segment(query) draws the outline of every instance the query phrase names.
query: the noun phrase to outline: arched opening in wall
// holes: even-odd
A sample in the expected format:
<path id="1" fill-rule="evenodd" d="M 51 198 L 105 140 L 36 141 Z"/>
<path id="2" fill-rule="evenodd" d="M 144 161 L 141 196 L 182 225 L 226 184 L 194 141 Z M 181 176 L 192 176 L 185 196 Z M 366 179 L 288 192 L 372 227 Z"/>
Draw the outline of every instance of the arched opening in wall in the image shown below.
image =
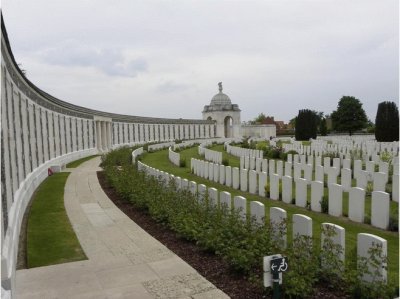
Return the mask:
<path id="1" fill-rule="evenodd" d="M 231 116 L 226 116 L 224 120 L 224 136 L 225 138 L 229 138 L 233 137 L 233 120 Z"/>
<path id="2" fill-rule="evenodd" d="M 206 119 L 210 121 L 211 119 L 212 121 L 212 117 L 210 116 Z"/>

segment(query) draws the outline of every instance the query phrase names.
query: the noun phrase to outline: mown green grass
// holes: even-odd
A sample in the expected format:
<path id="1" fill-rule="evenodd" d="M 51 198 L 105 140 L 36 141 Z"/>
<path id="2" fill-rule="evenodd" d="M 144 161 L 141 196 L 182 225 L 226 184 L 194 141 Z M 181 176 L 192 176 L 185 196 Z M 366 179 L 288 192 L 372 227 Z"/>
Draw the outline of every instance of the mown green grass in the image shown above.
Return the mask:
<path id="1" fill-rule="evenodd" d="M 70 173 L 64 172 L 60 172 L 48 177 L 39 187 L 34 196 L 32 206 L 29 214 L 27 230 L 27 264 L 28 268 L 38 267 L 63 263 L 87 259 L 73 230 L 65 210 L 64 203 L 64 189 L 66 181 Z"/>
<path id="2" fill-rule="evenodd" d="M 279 207 L 287 210 L 288 219 L 290 222 L 293 214 L 301 214 L 309 216 L 313 219 L 313 235 L 316 242 L 320 242 L 321 224 L 327 222 L 342 226 L 346 231 L 346 246 L 345 250 L 347 258 L 350 258 L 356 249 L 357 237 L 357 233 L 370 233 L 381 237 L 387 240 L 388 244 L 388 275 L 390 281 L 397 284 L 399 279 L 399 240 L 398 233 L 383 230 L 375 228 L 369 225 L 353 222 L 344 217 L 335 217 L 325 214 L 311 211 L 305 208 L 301 208 L 291 204 L 265 198 L 245 192 L 240 191 L 199 177 L 190 172 L 190 158 L 201 158 L 197 152 L 197 147 L 193 147 L 180 152 L 181 156 L 185 158 L 188 162 L 184 168 L 177 167 L 168 161 L 168 150 L 159 151 L 149 154 L 144 154 L 141 158 L 142 162 L 148 165 L 175 175 L 207 186 L 216 188 L 220 191 L 229 191 L 234 196 L 240 195 L 245 197 L 248 201 L 256 200 L 261 202 L 265 205 L 266 211 L 266 221 L 269 222 L 269 207 Z M 288 225 L 288 241 L 290 242 L 292 238 L 292 234 L 291 225 Z"/>
<path id="3" fill-rule="evenodd" d="M 95 157 L 99 156 L 97 155 L 94 155 L 90 156 L 83 158 L 77 160 L 69 163 L 65 166 L 68 168 L 75 168 L 82 164 L 83 163 L 94 158 Z"/>

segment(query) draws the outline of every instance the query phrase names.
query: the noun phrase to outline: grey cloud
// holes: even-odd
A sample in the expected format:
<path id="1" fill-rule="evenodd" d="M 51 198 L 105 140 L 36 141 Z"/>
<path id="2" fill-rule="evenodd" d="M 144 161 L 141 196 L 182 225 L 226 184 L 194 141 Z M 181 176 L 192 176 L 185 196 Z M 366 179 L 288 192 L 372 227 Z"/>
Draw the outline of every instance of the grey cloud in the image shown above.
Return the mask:
<path id="1" fill-rule="evenodd" d="M 121 49 L 101 47 L 97 47 L 81 44 L 74 40 L 67 40 L 54 47 L 43 50 L 39 52 L 40 59 L 47 63 L 55 65 L 69 66 L 92 67 L 100 70 L 104 73 L 110 76 L 135 77 L 142 72 L 146 72 L 148 68 L 148 63 L 144 58 L 140 57 L 130 60 L 125 59 Z"/>

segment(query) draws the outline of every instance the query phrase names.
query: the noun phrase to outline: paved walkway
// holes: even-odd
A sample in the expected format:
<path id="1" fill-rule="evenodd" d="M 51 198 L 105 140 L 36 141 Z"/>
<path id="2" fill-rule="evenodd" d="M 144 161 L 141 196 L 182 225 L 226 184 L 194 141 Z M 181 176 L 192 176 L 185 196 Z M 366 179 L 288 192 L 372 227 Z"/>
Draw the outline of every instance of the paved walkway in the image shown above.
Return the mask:
<path id="1" fill-rule="evenodd" d="M 67 181 L 65 189 L 65 206 L 72 225 L 89 260 L 17 271 L 17 298 L 136 298 L 140 299 L 155 298 L 230 298 L 204 278 L 185 262 L 139 227 L 115 206 L 102 190 L 97 179 L 96 171 L 99 170 L 100 157 L 88 161 L 72 171 Z"/>

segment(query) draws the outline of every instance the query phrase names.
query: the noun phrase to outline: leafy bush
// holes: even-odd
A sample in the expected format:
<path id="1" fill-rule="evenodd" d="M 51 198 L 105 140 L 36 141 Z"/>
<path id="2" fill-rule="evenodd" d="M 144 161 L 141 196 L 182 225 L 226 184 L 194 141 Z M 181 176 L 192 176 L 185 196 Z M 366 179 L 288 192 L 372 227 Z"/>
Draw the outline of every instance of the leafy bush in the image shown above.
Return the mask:
<path id="1" fill-rule="evenodd" d="M 327 196 L 323 196 L 321 201 L 320 202 L 321 208 L 321 212 L 324 213 L 328 214 L 329 210 L 329 201 Z"/>
<path id="2" fill-rule="evenodd" d="M 229 159 L 225 157 L 222 159 L 222 165 L 227 166 L 229 166 Z"/>
<path id="3" fill-rule="evenodd" d="M 182 157 L 180 157 L 179 163 L 179 167 L 186 167 L 186 159 Z"/>

